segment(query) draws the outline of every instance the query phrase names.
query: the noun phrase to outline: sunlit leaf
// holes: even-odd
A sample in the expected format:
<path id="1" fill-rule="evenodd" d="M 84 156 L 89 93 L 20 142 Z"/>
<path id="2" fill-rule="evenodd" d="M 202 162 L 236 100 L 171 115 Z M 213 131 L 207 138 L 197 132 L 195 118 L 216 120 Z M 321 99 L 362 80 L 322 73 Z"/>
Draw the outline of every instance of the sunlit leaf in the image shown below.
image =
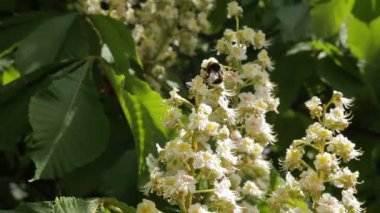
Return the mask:
<path id="1" fill-rule="evenodd" d="M 3 72 L 2 81 L 2 85 L 5 85 L 19 78 L 20 76 L 20 74 L 18 70 L 17 70 L 13 67 L 9 67 L 9 69 L 7 69 L 7 70 Z"/>
<path id="2" fill-rule="evenodd" d="M 311 18 L 313 30 L 317 35 L 323 38 L 329 37 L 337 33 L 343 23 L 348 17 L 353 7 L 355 0 L 327 0 L 317 4 L 314 4 L 311 13 Z"/>
<path id="3" fill-rule="evenodd" d="M 124 75 L 118 75 L 109 67 L 104 66 L 104 68 L 109 80 L 110 80 L 117 95 L 121 106 L 132 131 L 135 141 L 138 159 L 138 173 L 141 181 L 146 181 L 147 170 L 145 161 L 146 156 L 150 153 L 155 153 L 155 143 L 163 144 L 167 140 L 169 133 L 163 126 L 163 120 L 166 112 L 169 106 L 165 104 L 159 94 L 150 89 L 149 85 L 136 77 L 128 74 L 125 78 Z"/>
<path id="4" fill-rule="evenodd" d="M 380 17 L 372 21 L 368 24 L 359 20 L 355 16 L 351 16 L 348 23 L 348 45 L 351 51 L 354 55 L 360 59 L 364 60 L 368 63 L 378 63 L 380 52 Z"/>

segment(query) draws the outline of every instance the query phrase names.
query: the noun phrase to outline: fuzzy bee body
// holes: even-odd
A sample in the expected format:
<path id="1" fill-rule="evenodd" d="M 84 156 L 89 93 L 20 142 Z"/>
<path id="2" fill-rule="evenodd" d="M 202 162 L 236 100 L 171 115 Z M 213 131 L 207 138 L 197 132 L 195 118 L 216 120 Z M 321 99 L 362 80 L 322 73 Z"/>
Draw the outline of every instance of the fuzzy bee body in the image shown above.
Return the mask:
<path id="1" fill-rule="evenodd" d="M 207 64 L 206 71 L 207 75 L 205 81 L 210 85 L 215 85 L 219 84 L 223 82 L 223 71 L 219 63 L 214 62 L 210 62 Z"/>
<path id="2" fill-rule="evenodd" d="M 110 7 L 109 3 L 105 1 L 101 1 L 100 3 L 100 7 L 104 10 L 109 10 L 110 8 Z"/>

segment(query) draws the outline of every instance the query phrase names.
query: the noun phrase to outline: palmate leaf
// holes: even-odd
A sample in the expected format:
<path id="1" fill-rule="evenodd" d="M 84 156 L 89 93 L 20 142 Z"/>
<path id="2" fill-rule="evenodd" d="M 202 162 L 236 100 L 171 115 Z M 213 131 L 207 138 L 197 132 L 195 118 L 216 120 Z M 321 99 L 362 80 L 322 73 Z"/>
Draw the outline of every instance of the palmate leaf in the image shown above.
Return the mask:
<path id="1" fill-rule="evenodd" d="M 30 32 L 38 26 L 45 20 L 54 14 L 50 12 L 31 12 L 29 13 L 18 14 L 10 18 L 2 19 L 0 21 L 0 32 L 1 30 L 0 39 L 0 51 L 3 51 L 7 49 L 16 44 L 26 37 Z"/>
<path id="2" fill-rule="evenodd" d="M 109 121 L 110 127 L 110 137 L 105 151 L 101 155 L 91 162 L 72 171 L 59 180 L 59 187 L 68 194 L 75 196 L 82 197 L 87 195 L 95 190 L 98 192 L 111 197 L 124 198 L 123 200 L 131 203 L 131 199 L 135 200 L 139 197 L 129 191 L 122 191 L 128 194 L 124 197 L 114 193 L 124 190 L 123 186 L 116 184 L 122 181 L 126 184 L 132 184 L 136 192 L 137 188 L 137 180 L 135 182 L 135 176 L 137 178 L 137 161 L 135 153 L 128 155 L 129 159 L 128 164 L 125 164 L 119 167 L 120 181 L 115 181 L 112 174 L 108 171 L 113 169 L 123 158 L 124 154 L 128 148 L 134 147 L 132 134 L 121 109 L 118 101 L 115 96 L 111 96 L 107 93 L 102 93 L 101 97 L 105 111 Z M 111 186 L 105 184 L 101 181 L 103 177 L 107 177 L 112 182 Z M 98 73 L 94 73 L 94 78 L 96 79 Z"/>
<path id="3" fill-rule="evenodd" d="M 14 213 L 40 213 L 44 212 L 55 213 L 104 213 L 108 212 L 123 213 L 135 213 L 136 211 L 132 208 L 125 204 L 120 202 L 115 199 L 109 198 L 101 198 L 83 199 L 71 197 L 59 197 L 52 201 L 48 201 L 37 203 L 26 203 L 22 204 L 15 209 Z"/>
<path id="4" fill-rule="evenodd" d="M 57 213 L 80 212 L 101 212 L 102 205 L 100 199 L 94 199 L 88 200 L 78 199 L 70 197 L 63 197 L 59 198 L 56 198 L 55 202 L 51 202 L 47 201 L 48 202 L 34 203 L 29 203 L 20 205 L 15 211 L 17 213 L 22 213 L 26 212 L 30 213 L 51 212 Z"/>
<path id="5" fill-rule="evenodd" d="M 108 17 L 104 16 L 90 16 L 91 20 L 94 25 L 97 29 L 100 35 L 102 40 L 108 47 L 115 61 L 116 73 L 127 73 L 128 71 L 130 59 L 135 60 L 141 67 L 141 62 L 136 52 L 135 45 L 133 38 L 130 31 L 122 23 Z"/>
<path id="6" fill-rule="evenodd" d="M 0 125 L 0 150 L 10 150 L 14 148 L 17 141 L 30 131 L 28 116 L 28 110 L 30 99 L 38 90 L 45 88 L 49 85 L 53 78 L 53 74 L 66 73 L 71 71 L 81 64 L 79 61 L 70 61 L 70 62 L 59 64 L 41 69 L 33 73 L 25 75 L 0 88 L 0 114 L 1 122 L 6 125 Z"/>
<path id="7" fill-rule="evenodd" d="M 379 70 L 380 70 L 379 58 L 380 54 L 380 16 L 372 20 L 368 23 L 364 22 L 353 16 L 351 16 L 347 25 L 348 31 L 348 46 L 353 55 L 354 55 L 363 61 L 362 66 L 360 67 L 366 83 L 369 88 L 374 92 L 374 98 L 372 98 L 375 102 L 376 105 L 380 106 L 379 102 L 380 98 L 380 85 L 378 81 L 380 74 Z"/>
<path id="8" fill-rule="evenodd" d="M 132 130 L 138 157 L 138 166 L 139 182 L 142 183 L 146 180 L 147 176 L 146 157 L 149 153 L 155 153 L 155 144 L 162 144 L 167 141 L 170 132 L 163 127 L 163 120 L 166 112 L 170 107 L 166 104 L 165 104 L 159 94 L 150 89 L 149 85 L 136 77 L 131 75 L 119 75 L 114 72 L 113 69 L 104 62 L 102 66 L 118 97 L 121 107 Z"/>
<path id="9" fill-rule="evenodd" d="M 99 33 L 103 42 L 107 45 L 115 61 L 114 69 L 103 61 L 102 66 L 117 95 L 121 107 L 132 131 L 138 158 L 138 166 L 139 182 L 142 184 L 147 176 L 147 171 L 145 159 L 149 153 L 155 153 L 155 144 L 166 142 L 169 132 L 163 128 L 163 118 L 169 106 L 165 104 L 159 94 L 153 91 L 148 84 L 133 75 L 129 74 L 129 63 L 131 59 L 141 65 L 135 49 L 135 45 L 131 35 L 127 28 L 120 23 L 107 17 L 101 16 L 90 16 L 91 20 Z"/>
<path id="10" fill-rule="evenodd" d="M 54 81 L 48 88 L 37 93 L 31 100 L 29 110 L 29 118 L 33 131 L 34 142 L 28 144 L 29 153 L 36 166 L 34 179 L 60 177 L 65 173 L 70 171 L 89 162 L 99 156 L 105 149 L 108 139 L 109 131 L 108 121 L 101 105 L 97 91 L 92 78 L 92 60 L 85 63 L 74 71 L 59 79 Z"/>
<path id="11" fill-rule="evenodd" d="M 16 53 L 16 66 L 23 72 L 27 73 L 32 71 L 38 68 L 43 64 L 50 63 L 54 61 L 60 49 L 64 39 L 68 32 L 70 27 L 76 18 L 75 14 L 68 14 L 70 15 L 58 16 L 46 21 L 42 24 L 25 39 L 21 43 Z"/>
<path id="12" fill-rule="evenodd" d="M 367 23 L 368 23 L 373 20 L 380 16 L 380 5 L 378 1 L 374 0 L 357 0 L 354 6 L 352 13 L 354 16 Z"/>
<path id="13" fill-rule="evenodd" d="M 313 30 L 317 35 L 323 38 L 326 38 L 331 36 L 338 32 L 342 23 L 346 20 L 352 9 L 355 2 L 355 0 L 328 0 L 326 1 L 322 1 L 322 3 L 314 4 L 311 13 L 311 18 Z"/>
<path id="14" fill-rule="evenodd" d="M 325 58 L 318 61 L 316 68 L 321 79 L 321 80 L 335 89 L 342 92 L 348 96 L 354 96 L 358 97 L 363 98 L 370 93 L 365 86 L 364 82 L 341 67 L 335 65 L 332 60 L 328 58 Z"/>
<path id="15" fill-rule="evenodd" d="M 75 58 L 82 58 L 92 54 L 93 55 L 99 54 L 99 48 L 98 43 L 95 32 L 90 27 L 88 23 L 80 15 L 73 13 L 53 17 L 44 22 L 33 31 L 24 39 L 20 43 L 16 52 L 15 64 L 17 69 L 24 73 L 30 73 L 43 66 L 62 61 Z"/>
<path id="16" fill-rule="evenodd" d="M 348 46 L 353 54 L 360 59 L 364 60 L 368 63 L 378 64 L 378 61 L 380 53 L 380 39 L 379 41 L 380 33 L 380 17 L 372 20 L 368 24 L 360 20 L 353 16 L 351 16 L 347 25 L 348 31 Z"/>

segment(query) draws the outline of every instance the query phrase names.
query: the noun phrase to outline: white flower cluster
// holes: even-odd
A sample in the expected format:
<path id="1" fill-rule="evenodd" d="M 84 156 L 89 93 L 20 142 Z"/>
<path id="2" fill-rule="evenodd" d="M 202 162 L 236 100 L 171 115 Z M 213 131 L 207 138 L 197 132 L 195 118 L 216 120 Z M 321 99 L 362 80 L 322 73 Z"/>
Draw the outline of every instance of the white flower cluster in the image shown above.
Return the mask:
<path id="1" fill-rule="evenodd" d="M 183 53 L 189 55 L 194 55 L 199 42 L 198 34 L 209 30 L 210 24 L 207 18 L 214 6 L 216 0 L 148 0 L 144 1 L 130 0 L 85 0 L 84 9 L 87 13 L 108 15 L 112 17 L 123 21 L 133 28 L 133 37 L 136 43 L 138 52 L 144 65 L 144 69 L 148 75 L 147 79 L 156 78 L 161 78 L 168 68 L 175 64 L 177 57 L 176 49 L 178 49 Z M 102 9 L 101 5 L 108 5 Z"/>
<path id="2" fill-rule="evenodd" d="M 237 30 L 239 31 L 234 31 L 229 29 L 225 30 L 223 38 L 217 42 L 216 48 L 219 54 L 228 54 L 227 61 L 237 60 L 242 61 L 247 59 L 246 51 L 248 46 L 252 46 L 256 49 L 266 48 L 269 44 L 269 41 L 266 40 L 265 35 L 262 31 L 254 31 L 253 29 L 246 27 L 242 29 Z M 267 51 L 264 49 L 258 53 L 257 59 L 262 68 L 272 70 L 273 68 L 273 63 L 269 57 Z"/>
<path id="3" fill-rule="evenodd" d="M 268 194 L 270 179 L 270 164 L 264 153 L 267 146 L 276 140 L 272 130 L 272 126 L 266 121 L 266 113 L 270 111 L 276 112 L 279 100 L 273 97 L 274 84 L 270 81 L 267 73 L 272 67 L 270 60 L 265 50 L 259 50 L 267 45 L 267 41 L 261 41 L 261 45 L 245 42 L 239 38 L 239 45 L 245 49 L 252 46 L 260 52 L 257 60 L 243 64 L 242 58 L 227 59 L 228 64 L 224 65 L 214 58 L 207 59 L 202 62 L 200 74 L 196 76 L 188 83 L 190 98 L 191 102 L 177 94 L 178 90 L 173 90 L 170 94 L 170 98 L 166 101 L 173 107 L 167 111 L 167 118 L 164 122 L 166 127 L 178 131 L 176 138 L 166 143 L 165 147 L 157 147 L 158 157 L 150 155 L 147 160 L 150 173 L 150 181 L 142 188 L 146 194 L 153 193 L 166 199 L 170 204 L 178 206 L 182 212 L 258 212 L 258 202 Z M 184 106 L 190 107 L 191 113 L 184 117 L 178 108 Z M 232 35 L 239 35 L 240 30 L 227 32 Z M 256 32 L 251 39 L 248 34 L 244 39 L 254 41 Z M 232 53 L 228 50 L 224 50 L 227 57 Z M 244 30 L 255 32 L 254 30 L 245 27 Z M 136 212 L 143 212 L 143 208 L 138 208 Z M 264 53 L 266 60 L 260 59 Z M 151 209 L 156 209 L 150 202 Z M 143 201 L 147 204 L 141 206 L 147 206 L 149 201 Z"/>
<path id="4" fill-rule="evenodd" d="M 355 148 L 355 144 L 341 134 L 340 132 L 349 126 L 349 114 L 345 111 L 352 105 L 352 99 L 345 98 L 340 92 L 334 91 L 331 100 L 326 104 L 322 104 L 321 100 L 317 97 L 312 97 L 312 99 L 306 102 L 306 106 L 309 110 L 311 116 L 318 121 L 310 125 L 306 131 L 306 136 L 299 140 L 294 140 L 289 149 L 287 150 L 285 159 L 281 163 L 284 170 L 291 171 L 298 170 L 299 178 L 294 178 L 290 172 L 288 172 L 285 185 L 280 186 L 278 190 L 274 192 L 269 200 L 270 206 L 278 211 L 287 211 L 298 206 L 297 200 L 312 201 L 311 209 L 315 212 L 323 213 L 348 212 L 363 212 L 362 205 L 355 197 L 356 187 L 358 180 L 359 172 L 353 172 L 347 167 L 340 165 L 353 159 L 357 159 L 363 153 Z M 326 184 L 331 184 L 338 188 L 342 188 L 342 199 L 340 200 L 326 191 Z M 316 153 L 313 159 L 308 159 L 305 157 L 306 149 L 311 149 Z M 307 209 L 301 212 L 310 212 Z"/>

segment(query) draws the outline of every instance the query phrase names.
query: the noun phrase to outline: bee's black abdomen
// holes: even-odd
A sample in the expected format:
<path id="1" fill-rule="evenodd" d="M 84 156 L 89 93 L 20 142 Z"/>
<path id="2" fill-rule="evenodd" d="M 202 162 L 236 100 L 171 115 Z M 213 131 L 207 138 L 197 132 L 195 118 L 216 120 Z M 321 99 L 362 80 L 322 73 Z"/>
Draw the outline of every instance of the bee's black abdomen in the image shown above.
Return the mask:
<path id="1" fill-rule="evenodd" d="M 208 65 L 207 67 L 207 71 L 210 75 L 211 72 L 220 72 L 221 70 L 220 64 L 216 63 L 212 63 Z"/>
<path id="2" fill-rule="evenodd" d="M 223 82 L 223 78 L 221 77 L 217 79 L 212 83 L 215 84 L 219 84 Z"/>
<path id="3" fill-rule="evenodd" d="M 214 63 L 212 62 L 208 64 L 206 68 L 207 76 L 207 83 L 210 85 L 214 85 L 219 84 L 223 82 L 223 72 L 221 67 L 219 63 Z"/>
<path id="4" fill-rule="evenodd" d="M 105 1 L 101 1 L 100 4 L 101 8 L 104 10 L 109 10 L 110 6 L 108 5 L 110 4 Z"/>

